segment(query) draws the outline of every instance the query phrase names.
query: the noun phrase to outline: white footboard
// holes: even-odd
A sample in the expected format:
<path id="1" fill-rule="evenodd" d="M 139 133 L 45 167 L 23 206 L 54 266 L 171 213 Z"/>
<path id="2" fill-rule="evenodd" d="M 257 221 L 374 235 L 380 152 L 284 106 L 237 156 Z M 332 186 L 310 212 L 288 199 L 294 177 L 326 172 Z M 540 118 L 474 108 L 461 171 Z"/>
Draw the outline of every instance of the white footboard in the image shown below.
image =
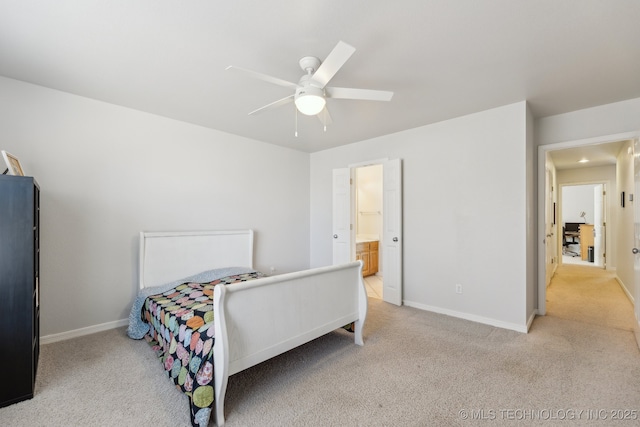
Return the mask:
<path id="1" fill-rule="evenodd" d="M 216 424 L 221 427 L 224 423 L 224 401 L 228 377 L 233 374 L 280 354 L 355 321 L 355 344 L 363 345 L 362 330 L 367 310 L 367 298 L 362 275 L 362 261 L 357 261 L 343 265 L 324 267 L 259 279 L 253 281 L 215 287 L 214 300 L 215 333 L 214 356 L 215 382 L 215 410 Z"/>

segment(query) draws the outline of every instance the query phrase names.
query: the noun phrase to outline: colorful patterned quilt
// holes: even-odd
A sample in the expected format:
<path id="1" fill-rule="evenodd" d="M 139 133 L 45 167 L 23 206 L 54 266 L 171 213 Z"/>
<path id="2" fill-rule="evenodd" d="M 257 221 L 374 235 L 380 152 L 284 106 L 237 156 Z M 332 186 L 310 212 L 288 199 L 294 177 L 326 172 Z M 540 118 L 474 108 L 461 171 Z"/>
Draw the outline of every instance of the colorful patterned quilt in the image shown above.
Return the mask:
<path id="1" fill-rule="evenodd" d="M 167 374 L 179 389 L 189 396 L 191 411 L 191 422 L 193 426 L 207 426 L 214 400 L 213 365 L 214 325 L 213 300 L 214 286 L 253 280 L 265 275 L 255 272 L 234 275 L 215 280 L 205 284 L 188 282 L 183 283 L 165 292 L 147 297 L 141 312 L 142 320 L 151 326 L 145 337 L 160 359 Z"/>

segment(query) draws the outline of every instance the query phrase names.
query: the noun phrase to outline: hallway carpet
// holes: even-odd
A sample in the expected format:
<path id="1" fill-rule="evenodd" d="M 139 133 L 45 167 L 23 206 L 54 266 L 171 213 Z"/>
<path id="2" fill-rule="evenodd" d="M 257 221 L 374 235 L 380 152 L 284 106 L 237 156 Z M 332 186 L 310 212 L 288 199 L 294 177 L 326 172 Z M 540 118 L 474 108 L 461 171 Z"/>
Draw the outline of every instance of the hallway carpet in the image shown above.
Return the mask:
<path id="1" fill-rule="evenodd" d="M 580 322 L 630 331 L 634 330 L 634 321 L 633 306 L 612 273 L 600 268 L 575 265 L 560 265 L 557 270 L 547 290 L 547 315 Z"/>

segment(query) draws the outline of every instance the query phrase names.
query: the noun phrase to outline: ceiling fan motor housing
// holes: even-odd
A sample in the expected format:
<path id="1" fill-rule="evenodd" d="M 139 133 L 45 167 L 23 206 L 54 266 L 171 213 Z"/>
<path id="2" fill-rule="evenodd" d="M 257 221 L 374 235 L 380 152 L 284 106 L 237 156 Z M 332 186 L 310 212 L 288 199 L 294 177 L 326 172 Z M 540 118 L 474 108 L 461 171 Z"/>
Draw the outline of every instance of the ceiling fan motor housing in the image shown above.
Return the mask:
<path id="1" fill-rule="evenodd" d="M 309 82 L 305 82 L 301 84 L 296 88 L 295 98 L 297 98 L 300 96 L 307 96 L 307 95 L 323 97 L 325 96 L 324 90 L 313 85 Z"/>
<path id="2" fill-rule="evenodd" d="M 309 74 L 312 74 L 317 70 L 321 63 L 320 59 L 316 57 L 306 56 L 308 57 L 304 57 L 299 60 L 299 64 L 302 70 Z"/>

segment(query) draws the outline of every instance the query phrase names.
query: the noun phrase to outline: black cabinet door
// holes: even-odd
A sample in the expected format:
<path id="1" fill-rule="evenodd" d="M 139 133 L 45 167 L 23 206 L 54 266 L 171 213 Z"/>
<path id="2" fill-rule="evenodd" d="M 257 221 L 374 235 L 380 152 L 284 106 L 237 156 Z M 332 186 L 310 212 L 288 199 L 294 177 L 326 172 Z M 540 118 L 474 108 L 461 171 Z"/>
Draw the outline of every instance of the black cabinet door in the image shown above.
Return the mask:
<path id="1" fill-rule="evenodd" d="M 35 298 L 36 292 L 36 259 L 38 258 L 35 235 L 38 225 L 34 214 L 37 210 L 37 185 L 33 178 L 2 175 L 0 179 L 0 364 L 4 368 L 0 385 L 0 406 L 5 406 L 12 403 L 32 397 L 37 359 L 34 354 L 39 346 L 38 328 L 39 318 L 36 308 Z"/>

